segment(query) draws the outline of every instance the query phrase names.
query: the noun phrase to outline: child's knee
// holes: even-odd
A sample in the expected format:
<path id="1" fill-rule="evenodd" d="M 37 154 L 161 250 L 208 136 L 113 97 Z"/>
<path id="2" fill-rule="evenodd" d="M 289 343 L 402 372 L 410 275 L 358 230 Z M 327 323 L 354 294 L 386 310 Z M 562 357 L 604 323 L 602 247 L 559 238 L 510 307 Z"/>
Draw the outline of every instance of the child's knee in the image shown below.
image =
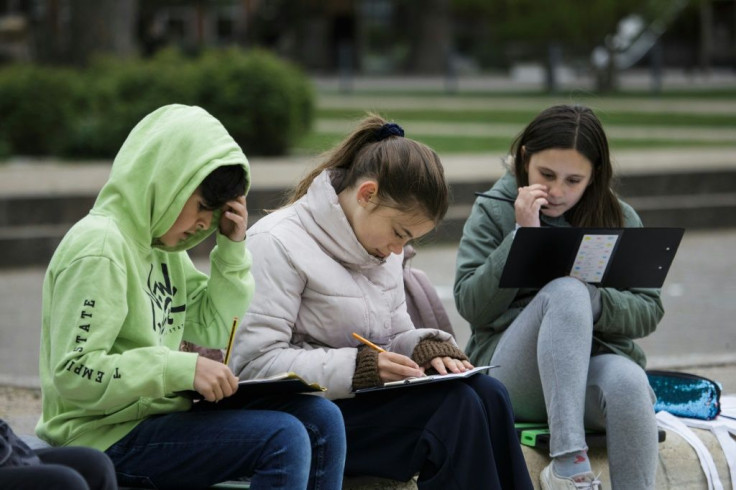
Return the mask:
<path id="1" fill-rule="evenodd" d="M 605 369 L 596 369 L 591 379 L 589 379 L 591 392 L 597 393 L 601 399 L 600 403 L 609 408 L 616 407 L 621 410 L 628 411 L 634 409 L 651 409 L 655 399 L 644 370 L 632 361 L 609 353 L 606 358 L 615 362 L 608 364 Z M 595 363 L 599 359 L 593 358 Z"/>
<path id="2" fill-rule="evenodd" d="M 546 293 L 554 296 L 563 298 L 567 301 L 571 300 L 575 301 L 578 297 L 585 298 L 589 298 L 590 296 L 586 284 L 578 279 L 567 276 L 555 279 L 549 282 L 543 289 Z"/>
<path id="3" fill-rule="evenodd" d="M 507 401 L 509 400 L 509 395 L 506 386 L 499 380 L 489 375 L 477 375 L 473 377 L 474 387 L 476 391 L 479 391 L 488 396 L 491 396 L 500 400 Z"/>
<path id="4" fill-rule="evenodd" d="M 322 426 L 329 427 L 344 427 L 344 422 L 342 414 L 338 406 L 333 403 L 333 402 L 323 398 L 314 396 L 314 408 L 312 412 Z"/>
<path id="5" fill-rule="evenodd" d="M 469 379 L 467 383 L 457 383 L 463 387 L 458 386 L 459 392 L 456 396 L 461 397 L 468 402 L 465 407 L 469 414 L 475 411 L 484 416 L 490 411 L 496 413 L 503 413 L 511 410 L 511 401 L 506 387 L 502 382 L 497 379 L 487 375 L 476 375 Z"/>
<path id="6" fill-rule="evenodd" d="M 69 467 L 55 464 L 43 465 L 38 468 L 35 481 L 39 488 L 54 490 L 86 490 L 90 487 L 80 473 Z"/>
<path id="7" fill-rule="evenodd" d="M 314 437 L 324 441 L 331 445 L 339 447 L 345 446 L 346 435 L 345 434 L 345 425 L 342 413 L 337 405 L 326 399 L 318 397 L 311 397 L 313 400 L 309 418 L 303 420 L 309 433 L 313 433 Z"/>
<path id="8" fill-rule="evenodd" d="M 268 440 L 269 452 L 275 453 L 287 453 L 302 456 L 311 452 L 311 445 L 309 435 L 306 427 L 299 419 L 284 412 L 275 425 L 272 437 Z"/>

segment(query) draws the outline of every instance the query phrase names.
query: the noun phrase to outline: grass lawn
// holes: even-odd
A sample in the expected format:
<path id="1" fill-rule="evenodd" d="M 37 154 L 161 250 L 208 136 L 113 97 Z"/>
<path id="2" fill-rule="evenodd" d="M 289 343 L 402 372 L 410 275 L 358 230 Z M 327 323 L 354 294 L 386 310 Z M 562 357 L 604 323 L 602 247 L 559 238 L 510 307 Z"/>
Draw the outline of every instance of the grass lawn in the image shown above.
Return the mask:
<path id="1" fill-rule="evenodd" d="M 490 138 L 425 135 L 416 135 L 416 139 L 426 144 L 441 154 L 476 153 L 497 153 L 502 155 L 508 152 L 513 138 L 488 137 Z M 659 140 L 655 139 L 647 140 L 621 139 L 609 138 L 609 144 L 612 151 L 628 149 L 658 147 L 659 148 L 690 147 L 706 147 L 714 144 L 709 141 L 693 141 L 676 139 L 672 140 Z M 293 152 L 297 154 L 316 154 L 327 150 L 337 144 L 347 135 L 348 131 L 344 134 L 312 132 L 302 138 Z M 718 143 L 718 147 L 733 144 L 736 155 L 736 142 L 725 143 Z"/>
<path id="2" fill-rule="evenodd" d="M 622 90 L 618 92 L 602 95 L 582 89 L 572 89 L 561 91 L 557 94 L 551 96 L 548 92 L 536 91 L 474 90 L 470 89 L 457 92 L 449 95 L 456 98 L 481 97 L 495 98 L 515 97 L 538 98 L 542 99 L 560 96 L 579 96 L 595 98 L 603 97 L 612 99 L 621 98 L 662 99 L 729 99 L 736 100 L 736 87 L 719 87 L 721 88 L 673 89 L 667 89 L 655 94 L 648 90 Z M 422 90 L 402 89 L 377 90 L 359 89 L 350 93 L 362 95 L 389 96 L 402 96 L 407 95 L 431 98 L 448 96 L 448 92 L 443 90 Z M 321 94 L 328 95 L 344 95 L 342 91 L 325 89 Z"/>
<path id="3" fill-rule="evenodd" d="M 427 101 L 430 108 L 424 109 L 393 109 L 381 110 L 381 114 L 385 117 L 399 121 L 439 121 L 451 123 L 455 122 L 498 123 L 505 123 L 526 125 L 539 111 L 521 109 L 517 111 L 501 110 L 476 110 L 472 111 L 454 110 L 439 110 L 431 108 L 431 101 Z M 604 125 L 633 125 L 637 126 L 652 125 L 674 127 L 734 127 L 736 136 L 736 114 L 716 114 L 656 113 L 627 111 L 621 112 L 597 111 L 599 117 Z M 361 109 L 317 109 L 316 118 L 321 119 L 334 119 L 357 120 L 365 113 Z"/>
<path id="4" fill-rule="evenodd" d="M 407 126 L 415 125 L 410 136 L 427 144 L 440 153 L 506 153 L 515 135 L 543 108 L 559 102 L 582 103 L 593 107 L 607 131 L 612 149 L 703 147 L 712 146 L 733 146 L 736 152 L 736 89 L 715 89 L 707 91 L 668 91 L 656 96 L 646 92 L 624 92 L 612 95 L 581 93 L 551 96 L 545 93 L 466 92 L 452 95 L 442 92 L 411 92 L 396 90 L 376 92 L 361 91 L 346 95 L 327 91 L 318 93 L 315 116 L 315 128 L 298 142 L 293 151 L 298 154 L 315 154 L 330 148 L 347 135 L 366 111 L 371 110 Z M 485 136 L 484 128 L 490 125 L 497 129 Z M 443 125 L 447 125 L 447 134 L 441 134 Z"/>

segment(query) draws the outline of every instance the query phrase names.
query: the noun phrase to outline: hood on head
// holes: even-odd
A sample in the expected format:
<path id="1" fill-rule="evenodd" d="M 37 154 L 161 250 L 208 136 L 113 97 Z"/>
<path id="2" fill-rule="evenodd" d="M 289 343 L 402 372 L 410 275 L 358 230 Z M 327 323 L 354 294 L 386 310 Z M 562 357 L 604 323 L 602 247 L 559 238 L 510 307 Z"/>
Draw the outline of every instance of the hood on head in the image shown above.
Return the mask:
<path id="1" fill-rule="evenodd" d="M 154 242 L 174 225 L 186 202 L 205 178 L 217 167 L 229 165 L 242 165 L 246 173 L 246 195 L 250 186 L 249 165 L 243 151 L 219 121 L 202 108 L 175 104 L 162 107 L 148 115 L 134 127 L 115 158 L 109 179 L 100 192 L 92 212 L 113 216 L 127 235 L 144 247 L 154 247 L 170 251 L 186 250 L 198 244 L 217 229 L 221 212 L 215 212 L 209 229 L 199 231 L 174 247 L 166 247 Z"/>

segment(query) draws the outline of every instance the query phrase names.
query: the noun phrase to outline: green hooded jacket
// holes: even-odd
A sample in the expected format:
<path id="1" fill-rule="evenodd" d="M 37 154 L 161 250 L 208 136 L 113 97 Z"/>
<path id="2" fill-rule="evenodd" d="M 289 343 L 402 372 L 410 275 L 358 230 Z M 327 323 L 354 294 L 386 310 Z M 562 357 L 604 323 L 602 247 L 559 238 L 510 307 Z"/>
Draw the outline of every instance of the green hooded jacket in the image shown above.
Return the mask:
<path id="1" fill-rule="evenodd" d="M 499 288 L 499 282 L 512 243 L 515 226 L 515 212 L 513 203 L 478 197 L 465 225 L 457 256 L 454 295 L 458 311 L 470 324 L 472 333 L 465 351 L 475 365 L 489 364 L 501 335 L 537 293 L 537 289 Z M 626 356 L 645 368 L 646 362 L 644 351 L 633 340 L 652 334 L 664 313 L 659 290 L 638 288 L 623 290 L 611 288 L 599 288 L 601 295 L 601 315 L 594 325 L 592 354 L 611 352 Z M 518 195 L 516 178 L 507 172 L 488 193 L 514 201 Z M 630 206 L 621 201 L 625 227 L 642 227 L 641 220 Z M 571 227 L 564 217 L 552 218 L 541 216 L 544 226 Z"/>
<path id="2" fill-rule="evenodd" d="M 36 427 L 37 434 L 53 445 L 83 445 L 105 450 L 149 416 L 190 409 L 191 401 L 183 391 L 192 390 L 198 354 L 178 351 L 182 339 L 207 347 L 225 348 L 234 316 L 243 317 L 254 291 L 250 256 L 243 242 L 234 242 L 217 231 L 216 244 L 210 255 L 210 277 L 195 268 L 186 251 L 217 230 L 221 212 L 215 211 L 210 229 L 199 231 L 173 249 L 165 249 L 155 241 L 173 225 L 187 201 L 203 181 L 217 166 L 242 165 L 249 185 L 249 167 L 245 155 L 220 122 L 201 108 L 170 104 L 149 114 L 132 130 L 115 159 L 108 179 L 90 212 L 67 232 L 51 259 L 43 285 L 40 373 L 43 397 L 43 414 Z"/>

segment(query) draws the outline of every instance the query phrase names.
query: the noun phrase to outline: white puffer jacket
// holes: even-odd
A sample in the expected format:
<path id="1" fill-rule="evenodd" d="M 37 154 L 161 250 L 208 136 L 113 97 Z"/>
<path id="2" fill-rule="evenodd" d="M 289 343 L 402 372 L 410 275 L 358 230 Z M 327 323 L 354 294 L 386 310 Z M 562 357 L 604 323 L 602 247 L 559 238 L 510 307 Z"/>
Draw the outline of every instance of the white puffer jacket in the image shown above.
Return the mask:
<path id="1" fill-rule="evenodd" d="M 253 257 L 252 273 L 257 287 L 249 309 L 236 335 L 230 366 L 241 379 L 268 376 L 291 370 L 307 380 L 327 387 L 326 397 L 333 399 L 350 397 L 358 346 L 362 345 L 350 335 L 355 332 L 388 350 L 410 356 L 418 341 L 428 337 L 454 341 L 448 333 L 432 329 L 415 329 L 407 313 L 402 274 L 402 256 L 393 254 L 384 261 L 370 255 L 359 243 L 339 203 L 326 171 L 314 180 L 306 195 L 294 204 L 262 218 L 248 231 L 247 246 Z"/>

